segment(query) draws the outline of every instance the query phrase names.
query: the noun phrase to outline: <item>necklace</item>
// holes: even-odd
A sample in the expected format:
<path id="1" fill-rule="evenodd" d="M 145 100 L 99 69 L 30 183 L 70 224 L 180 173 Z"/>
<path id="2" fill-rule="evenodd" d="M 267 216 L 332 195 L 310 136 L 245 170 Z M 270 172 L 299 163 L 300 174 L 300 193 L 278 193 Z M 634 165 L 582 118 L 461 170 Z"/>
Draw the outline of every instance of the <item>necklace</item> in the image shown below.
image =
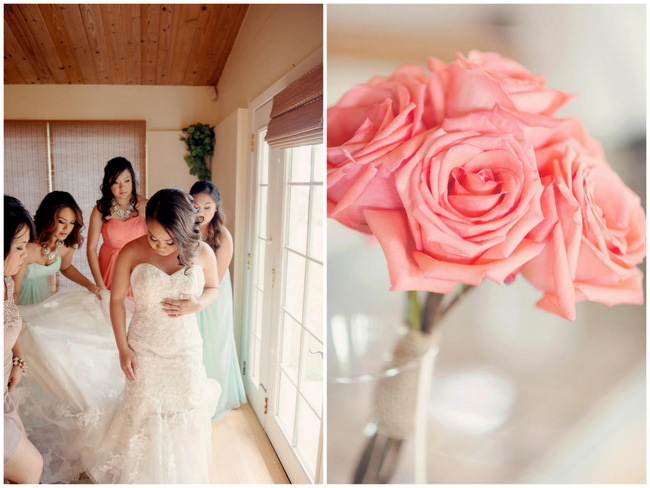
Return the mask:
<path id="1" fill-rule="evenodd" d="M 64 243 L 63 241 L 57 239 L 55 250 L 53 251 L 50 250 L 45 243 L 42 246 L 42 253 L 46 258 L 46 260 L 53 261 L 59 257 L 60 250 Z"/>
<path id="2" fill-rule="evenodd" d="M 131 203 L 128 207 L 127 209 L 123 209 L 119 206 L 115 200 L 114 198 L 112 201 L 112 210 L 121 220 L 125 220 L 129 218 L 130 214 L 134 209 L 134 205 Z"/>

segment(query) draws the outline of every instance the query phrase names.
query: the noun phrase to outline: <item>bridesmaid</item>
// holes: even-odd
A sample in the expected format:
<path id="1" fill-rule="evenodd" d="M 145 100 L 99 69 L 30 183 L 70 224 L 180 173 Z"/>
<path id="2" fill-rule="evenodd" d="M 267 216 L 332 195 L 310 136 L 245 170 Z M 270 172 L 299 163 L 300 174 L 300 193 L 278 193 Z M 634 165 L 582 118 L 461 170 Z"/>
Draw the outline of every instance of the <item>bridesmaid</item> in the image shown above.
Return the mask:
<path id="1" fill-rule="evenodd" d="M 80 232 L 84 225 L 81 210 L 74 199 L 69 193 L 61 191 L 53 191 L 44 198 L 35 214 L 36 242 L 27 244 L 27 256 L 25 260 L 25 264 L 14 277 L 15 287 L 15 296 L 20 305 L 29 305 L 43 301 L 51 295 L 47 278 L 59 271 L 70 280 L 86 288 L 101 300 L 100 288 L 94 284 L 72 265 L 72 258 L 76 249 L 83 243 L 83 237 Z"/>
<path id="2" fill-rule="evenodd" d="M 4 195 L 4 352 L 4 478 L 12 483 L 31 484 L 39 483 L 43 467 L 43 457 L 26 436 L 23 426 L 17 411 L 17 404 L 11 394 L 20 381 L 27 366 L 23 358 L 19 337 L 22 321 L 13 298 L 14 283 L 11 276 L 19 271 L 27 254 L 28 241 L 35 235 L 34 225 L 28 212 L 16 198 Z"/>
<path id="3" fill-rule="evenodd" d="M 93 209 L 90 218 L 87 246 L 87 256 L 89 265 L 96 284 L 102 289 L 111 289 L 112 277 L 118 255 L 123 246 L 128 242 L 145 234 L 146 230 L 144 211 L 148 199 L 137 195 L 135 172 L 130 162 L 121 156 L 109 160 L 104 169 L 104 177 L 100 189 L 102 195 Z M 97 256 L 97 250 L 100 232 L 103 238 L 103 243 Z M 132 296 L 131 290 L 128 296 Z"/>
<path id="4" fill-rule="evenodd" d="M 233 254 L 233 242 L 231 234 L 224 225 L 224 215 L 221 207 L 218 189 L 211 181 L 199 181 L 192 186 L 190 193 L 203 219 L 200 228 L 204 240 L 216 253 L 220 292 L 215 302 L 196 314 L 203 341 L 204 361 L 207 375 L 219 382 L 222 388 L 222 393 L 212 421 L 221 420 L 232 408 L 238 408 L 241 403 L 247 403 L 235 345 L 233 327 L 233 305 L 232 290 L 229 267 Z"/>

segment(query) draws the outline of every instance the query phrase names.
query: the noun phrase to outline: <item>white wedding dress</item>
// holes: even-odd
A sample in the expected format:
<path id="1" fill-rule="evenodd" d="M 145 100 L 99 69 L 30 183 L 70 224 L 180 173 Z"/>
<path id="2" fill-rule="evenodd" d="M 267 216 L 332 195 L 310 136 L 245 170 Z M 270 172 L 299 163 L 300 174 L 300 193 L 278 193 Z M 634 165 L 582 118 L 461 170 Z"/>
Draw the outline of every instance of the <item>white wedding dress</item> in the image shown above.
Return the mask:
<path id="1" fill-rule="evenodd" d="M 98 409 L 118 396 L 124 388 L 125 379 L 119 364 L 119 357 L 109 316 L 109 292 L 102 292 L 102 302 L 93 294 L 84 290 L 66 290 L 55 294 L 40 303 L 18 307 L 24 323 L 20 337 L 28 371 L 14 392 L 14 397 L 19 403 L 18 409 L 28 437 L 43 456 L 44 466 L 41 483 L 53 483 L 77 480 L 84 470 L 77 452 L 76 442 L 80 434 L 96 416 Z M 126 304 L 127 310 L 133 311 L 133 298 L 128 298 Z"/>
<path id="2" fill-rule="evenodd" d="M 79 290 L 62 291 L 37 304 L 19 307 L 24 326 L 20 335 L 29 370 L 14 393 L 27 435 L 45 459 L 41 483 L 74 482 L 85 470 L 95 483 L 207 483 L 211 444 L 211 416 L 216 406 L 221 389 L 216 381 L 207 379 L 202 360 L 202 340 L 194 314 L 171 319 L 163 313 L 160 302 L 164 297 L 177 297 L 180 293 L 198 296 L 203 292 L 204 280 L 201 268 L 195 266 L 168 275 L 151 264 L 138 264 L 132 272 L 131 282 L 135 297 L 125 299 L 129 344 L 135 352 L 139 366 L 136 383 L 125 381 L 109 316 L 109 292 L 103 292 L 101 302 L 90 292 Z"/>
<path id="3" fill-rule="evenodd" d="M 127 381 L 122 394 L 98 413 L 79 441 L 79 451 L 86 471 L 94 483 L 209 483 L 209 467 L 211 455 L 211 416 L 215 409 L 221 390 L 219 384 L 206 376 L 202 355 L 202 341 L 195 314 L 172 318 L 162 311 L 161 302 L 163 298 L 178 298 L 180 294 L 199 296 L 204 288 L 203 270 L 197 265 L 182 269 L 170 275 L 148 263 L 140 263 L 134 269 L 130 278 L 135 300 L 135 311 L 128 330 L 128 343 L 135 353 L 138 367 L 135 382 Z"/>

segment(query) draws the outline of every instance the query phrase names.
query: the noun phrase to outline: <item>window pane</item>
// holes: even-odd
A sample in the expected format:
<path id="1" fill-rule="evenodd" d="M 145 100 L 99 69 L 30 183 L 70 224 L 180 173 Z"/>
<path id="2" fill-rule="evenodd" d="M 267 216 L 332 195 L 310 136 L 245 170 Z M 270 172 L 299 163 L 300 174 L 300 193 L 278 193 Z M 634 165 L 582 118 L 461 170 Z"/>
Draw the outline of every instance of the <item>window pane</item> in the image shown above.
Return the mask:
<path id="1" fill-rule="evenodd" d="M 323 187 L 320 185 L 312 187 L 310 233 L 309 252 L 309 256 L 320 261 L 323 261 Z"/>
<path id="2" fill-rule="evenodd" d="M 258 152 L 258 184 L 268 184 L 268 171 L 269 149 L 268 145 L 264 139 L 266 134 L 266 129 L 259 132 L 258 140 L 260 145 L 260 149 Z"/>
<path id="3" fill-rule="evenodd" d="M 290 149 L 291 161 L 290 182 L 294 183 L 299 182 L 309 182 L 310 180 L 311 167 L 312 163 L 311 158 L 311 146 L 301 146 Z"/>
<path id="4" fill-rule="evenodd" d="M 254 322 L 252 330 L 255 336 L 259 339 L 261 338 L 263 325 L 263 312 L 262 314 L 264 304 L 263 302 L 264 296 L 263 292 L 255 288 L 256 299 L 254 305 Z"/>
<path id="5" fill-rule="evenodd" d="M 321 416 L 323 397 L 323 347 L 322 343 L 309 333 L 305 333 L 305 339 L 303 349 L 303 356 L 301 376 L 299 388 L 303 395 L 308 401 L 317 414 Z"/>
<path id="6" fill-rule="evenodd" d="M 267 199 L 268 187 L 264 186 L 258 186 L 258 195 L 257 218 L 257 235 L 260 237 L 267 238 Z"/>
<path id="7" fill-rule="evenodd" d="M 287 211 L 288 212 L 287 247 L 304 254 L 306 253 L 307 235 L 309 204 L 309 186 L 289 186 L 289 193 Z"/>
<path id="8" fill-rule="evenodd" d="M 279 402 L 278 405 L 278 415 L 280 423 L 284 430 L 291 445 L 294 444 L 293 439 L 296 399 L 297 391 L 295 387 L 284 373 L 280 372 Z"/>
<path id="9" fill-rule="evenodd" d="M 256 263 L 254 260 L 254 264 L 256 276 L 256 283 L 258 287 L 262 290 L 264 290 L 264 280 L 265 262 L 266 240 L 257 238 L 257 246 L 255 258 L 256 258 Z"/>
<path id="10" fill-rule="evenodd" d="M 315 474 L 316 469 L 318 449 L 320 433 L 320 420 L 309 407 L 303 398 L 300 398 L 299 402 L 297 446 L 312 474 Z"/>
<path id="11" fill-rule="evenodd" d="M 301 326 L 285 312 L 284 317 L 282 340 L 282 349 L 281 362 L 290 378 L 297 384 L 298 380 L 298 369 L 300 354 Z"/>
<path id="12" fill-rule="evenodd" d="M 255 385 L 259 385 L 260 381 L 260 362 L 261 342 L 258 338 L 254 337 L 252 341 L 252 349 L 250 358 L 251 366 L 251 370 L 250 374 L 252 380 Z"/>
<path id="13" fill-rule="evenodd" d="M 318 339 L 322 341 L 323 319 L 323 265 L 310 261 L 309 260 L 308 265 L 309 272 L 307 288 L 307 295 L 306 326 Z"/>
<path id="14" fill-rule="evenodd" d="M 287 250 L 286 268 L 285 272 L 286 282 L 284 301 L 284 306 L 292 315 L 298 319 L 302 319 L 304 288 L 305 264 L 305 258 Z"/>
<path id="15" fill-rule="evenodd" d="M 312 178 L 314 182 L 323 182 L 323 175 L 324 171 L 323 162 L 323 144 L 318 144 L 313 146 L 313 157 L 314 169 L 312 174 Z"/>

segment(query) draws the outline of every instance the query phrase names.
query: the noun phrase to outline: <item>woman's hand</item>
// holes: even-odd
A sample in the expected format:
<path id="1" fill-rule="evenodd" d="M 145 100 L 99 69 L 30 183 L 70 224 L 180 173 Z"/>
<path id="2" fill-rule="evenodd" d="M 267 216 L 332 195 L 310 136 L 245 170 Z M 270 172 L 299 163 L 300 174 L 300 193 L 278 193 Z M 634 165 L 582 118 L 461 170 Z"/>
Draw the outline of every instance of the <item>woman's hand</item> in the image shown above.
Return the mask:
<path id="1" fill-rule="evenodd" d="M 133 350 L 130 347 L 120 351 L 119 355 L 120 359 L 121 368 L 128 380 L 135 382 L 136 378 L 136 374 L 138 367 L 137 363 L 136 356 Z"/>
<path id="2" fill-rule="evenodd" d="M 8 383 L 8 391 L 11 393 L 20 382 L 22 378 L 23 372 L 22 368 L 18 365 L 14 365 L 10 373 Z"/>
<path id="3" fill-rule="evenodd" d="M 179 299 L 167 298 L 161 302 L 163 311 L 168 314 L 169 317 L 177 317 L 198 312 L 201 308 L 200 304 L 197 298 L 193 296 L 185 295 L 181 294 Z"/>
<path id="4" fill-rule="evenodd" d="M 88 291 L 92 292 L 93 293 L 97 296 L 99 300 L 102 300 L 101 293 L 102 288 L 94 284 L 89 284 L 91 285 L 87 286 Z"/>

